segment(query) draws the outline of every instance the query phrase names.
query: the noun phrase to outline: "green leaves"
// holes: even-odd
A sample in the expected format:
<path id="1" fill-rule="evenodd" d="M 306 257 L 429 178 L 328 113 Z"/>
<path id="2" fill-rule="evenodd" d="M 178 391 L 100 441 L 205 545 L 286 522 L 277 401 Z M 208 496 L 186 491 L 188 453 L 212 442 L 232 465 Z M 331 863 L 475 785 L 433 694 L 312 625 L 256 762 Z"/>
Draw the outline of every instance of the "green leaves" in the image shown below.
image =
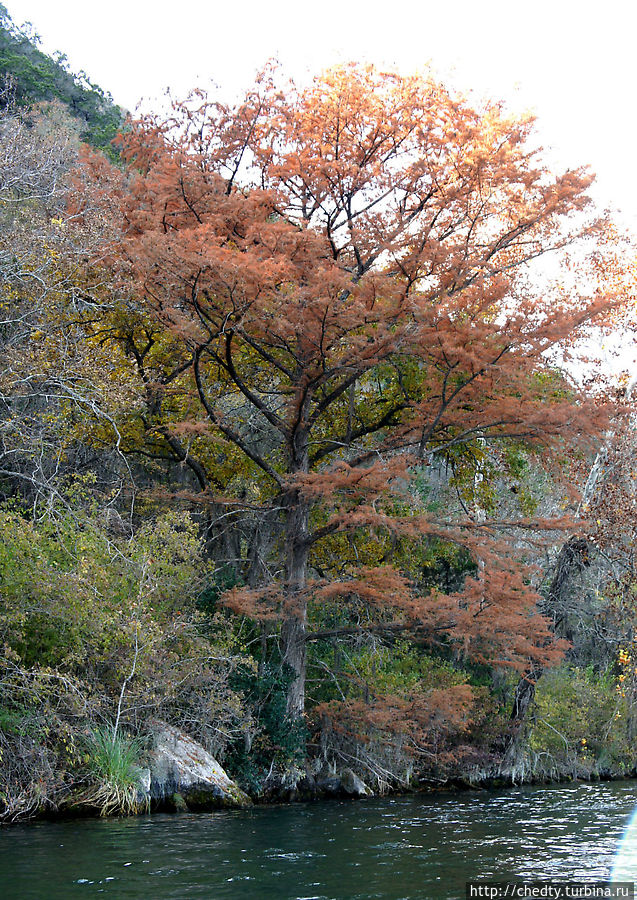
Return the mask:
<path id="1" fill-rule="evenodd" d="M 85 739 L 85 765 L 91 784 L 87 790 L 80 795 L 81 802 L 98 808 L 102 816 L 118 814 L 128 815 L 148 810 L 149 800 L 141 798 L 140 786 L 141 766 L 144 750 L 144 741 L 114 731 L 111 727 L 93 729 Z"/>

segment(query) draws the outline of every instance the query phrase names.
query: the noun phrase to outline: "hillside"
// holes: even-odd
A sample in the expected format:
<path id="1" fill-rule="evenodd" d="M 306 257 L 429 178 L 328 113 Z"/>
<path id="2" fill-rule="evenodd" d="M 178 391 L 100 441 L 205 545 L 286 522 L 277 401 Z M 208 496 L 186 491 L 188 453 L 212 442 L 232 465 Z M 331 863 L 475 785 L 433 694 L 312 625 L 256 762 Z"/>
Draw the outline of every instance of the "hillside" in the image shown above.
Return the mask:
<path id="1" fill-rule="evenodd" d="M 38 48 L 39 37 L 26 26 L 18 26 L 12 20 L 4 6 L 0 3 L 0 77 L 5 100 L 13 101 L 17 106 L 28 107 L 43 101 L 59 101 L 67 107 L 71 114 L 80 124 L 80 138 L 110 155 L 112 140 L 121 126 L 124 115 L 120 107 L 115 104 L 110 94 L 92 82 L 86 72 L 75 73 L 69 70 L 65 55 L 59 52 L 53 59 Z"/>

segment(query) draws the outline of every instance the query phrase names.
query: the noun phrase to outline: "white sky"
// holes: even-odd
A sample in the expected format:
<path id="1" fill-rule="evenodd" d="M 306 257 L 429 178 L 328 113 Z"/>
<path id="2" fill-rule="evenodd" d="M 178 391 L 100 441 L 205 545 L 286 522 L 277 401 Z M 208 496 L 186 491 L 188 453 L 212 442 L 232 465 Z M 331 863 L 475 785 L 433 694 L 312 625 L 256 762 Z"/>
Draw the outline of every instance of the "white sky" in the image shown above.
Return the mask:
<path id="1" fill-rule="evenodd" d="M 3 0 L 16 24 L 30 20 L 42 37 L 44 51 L 62 50 L 75 71 L 82 69 L 122 105 L 133 110 L 141 98 L 159 97 L 168 85 L 179 96 L 196 86 L 215 81 L 230 95 L 247 84 L 268 58 L 276 55 L 287 72 L 298 78 L 338 61 L 367 60 L 414 72 L 429 61 L 441 76 L 463 90 L 506 100 L 514 111 L 533 110 L 539 117 L 542 142 L 560 166 L 590 165 L 599 177 L 595 193 L 600 205 L 623 209 L 624 220 L 637 229 L 637 176 L 635 172 L 637 125 L 636 73 L 637 5 L 631 0 L 537 0 L 525 3 L 509 0 L 382 0 L 320 0 L 312 5 L 284 0 L 246 0 L 236 3 L 213 0 L 110 0 L 100 5 L 81 0 Z"/>

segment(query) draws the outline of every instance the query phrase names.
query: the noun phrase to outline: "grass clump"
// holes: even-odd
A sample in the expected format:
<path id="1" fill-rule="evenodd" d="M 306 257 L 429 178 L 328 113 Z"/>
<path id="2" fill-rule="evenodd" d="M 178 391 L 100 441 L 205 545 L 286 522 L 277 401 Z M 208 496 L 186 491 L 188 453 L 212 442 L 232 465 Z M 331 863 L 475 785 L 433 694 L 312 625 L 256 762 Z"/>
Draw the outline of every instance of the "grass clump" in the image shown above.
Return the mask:
<path id="1" fill-rule="evenodd" d="M 133 815 L 148 810 L 149 799 L 143 796 L 140 787 L 141 768 L 140 763 L 144 748 L 143 740 L 116 732 L 113 728 L 95 728 L 86 739 L 86 764 L 91 785 L 81 798 L 81 802 L 98 808 L 101 816 L 116 815 Z"/>

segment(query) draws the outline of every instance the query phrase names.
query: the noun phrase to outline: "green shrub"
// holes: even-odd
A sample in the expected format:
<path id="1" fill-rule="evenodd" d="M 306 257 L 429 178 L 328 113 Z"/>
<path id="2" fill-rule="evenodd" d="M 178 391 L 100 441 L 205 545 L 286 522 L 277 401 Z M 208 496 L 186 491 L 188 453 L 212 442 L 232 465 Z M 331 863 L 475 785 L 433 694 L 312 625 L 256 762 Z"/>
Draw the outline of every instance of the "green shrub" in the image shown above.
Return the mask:
<path id="1" fill-rule="evenodd" d="M 304 720 L 293 720 L 286 714 L 287 690 L 294 677 L 294 671 L 287 665 L 277 665 L 269 662 L 260 664 L 258 671 L 246 665 L 238 668 L 233 674 L 231 682 L 234 689 L 241 692 L 253 717 L 253 726 L 249 738 L 244 737 L 232 743 L 224 760 L 224 765 L 241 786 L 253 793 L 261 793 L 269 773 L 280 773 L 300 765 L 305 757 L 308 735 Z"/>
<path id="2" fill-rule="evenodd" d="M 538 683 L 536 694 L 536 709 L 529 741 L 529 747 L 542 766 L 552 770 L 567 770 L 576 775 L 587 775 L 606 771 L 621 772 L 632 768 L 629 704 L 617 689 L 617 682 L 611 672 L 598 673 L 593 667 L 579 668 L 562 666 L 546 673 Z"/>

